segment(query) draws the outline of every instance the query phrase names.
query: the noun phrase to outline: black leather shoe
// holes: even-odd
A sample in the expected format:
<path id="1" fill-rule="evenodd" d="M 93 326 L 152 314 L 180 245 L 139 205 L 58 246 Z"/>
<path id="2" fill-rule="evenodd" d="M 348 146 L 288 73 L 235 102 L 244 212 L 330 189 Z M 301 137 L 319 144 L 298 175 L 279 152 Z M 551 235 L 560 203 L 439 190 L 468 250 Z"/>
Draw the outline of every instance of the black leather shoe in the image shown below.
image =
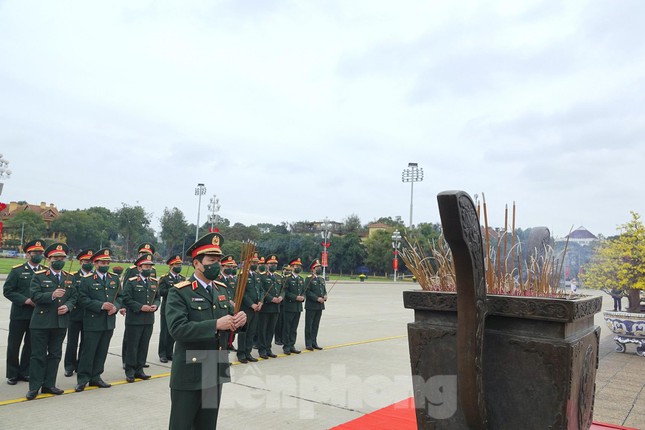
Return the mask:
<path id="1" fill-rule="evenodd" d="M 313 351 L 315 349 L 313 348 L 309 346 L 308 346 L 305 348 L 309 351 Z"/>
<path id="2" fill-rule="evenodd" d="M 317 345 L 314 345 L 313 348 L 317 350 L 322 350 L 323 348 Z"/>
<path id="3" fill-rule="evenodd" d="M 126 380 L 128 383 L 132 383 L 135 382 L 135 378 L 132 376 L 128 376 L 127 375 Z"/>
<path id="4" fill-rule="evenodd" d="M 72 370 L 65 370 L 64 375 L 65 377 L 69 377 L 73 376 L 74 371 Z"/>
<path id="5" fill-rule="evenodd" d="M 275 343 L 277 345 L 283 345 L 283 342 L 281 341 L 276 340 Z"/>
<path id="6" fill-rule="evenodd" d="M 32 400 L 36 398 L 38 394 L 38 390 L 31 390 L 27 392 L 26 397 L 27 400 Z"/>
<path id="7" fill-rule="evenodd" d="M 144 373 L 135 373 L 135 378 L 138 378 L 143 380 L 147 380 L 151 378 L 151 376 Z"/>
<path id="8" fill-rule="evenodd" d="M 246 359 L 238 359 L 239 362 L 243 364 L 247 364 L 249 361 Z"/>
<path id="9" fill-rule="evenodd" d="M 291 352 L 288 350 L 283 350 L 283 353 L 286 355 L 291 355 Z"/>
<path id="10" fill-rule="evenodd" d="M 259 360 L 257 358 L 250 356 L 246 359 L 250 362 L 258 362 Z"/>
<path id="11" fill-rule="evenodd" d="M 161 363 L 168 363 L 168 359 L 164 357 L 162 357 L 159 359 Z"/>
<path id="12" fill-rule="evenodd" d="M 22 376 L 18 378 L 18 379 L 22 381 L 29 382 L 30 379 L 29 376 Z"/>
<path id="13" fill-rule="evenodd" d="M 97 380 L 99 381 L 91 381 L 89 382 L 89 386 L 93 386 L 101 388 L 107 388 L 111 387 L 111 384 L 107 383 L 101 379 Z"/>
<path id="14" fill-rule="evenodd" d="M 294 348 L 290 350 L 291 353 L 300 354 L 301 352 L 301 351 Z"/>
<path id="15" fill-rule="evenodd" d="M 267 353 L 268 356 L 272 358 L 277 358 L 277 355 L 276 355 L 271 352 Z"/>
<path id="16" fill-rule="evenodd" d="M 7 384 L 10 385 L 16 385 L 18 382 L 18 378 L 7 378 Z"/>
<path id="17" fill-rule="evenodd" d="M 143 367 L 144 368 L 149 368 L 149 365 L 148 364 L 144 364 Z"/>
<path id="18" fill-rule="evenodd" d="M 76 384 L 74 388 L 75 392 L 81 392 L 85 390 L 86 384 Z"/>
<path id="19" fill-rule="evenodd" d="M 44 394 L 48 394 L 59 395 L 64 394 L 64 391 L 63 390 L 56 387 L 43 387 L 40 391 Z"/>
<path id="20" fill-rule="evenodd" d="M 266 360 L 270 357 L 268 355 L 264 355 L 262 354 L 258 356 L 261 358 Z"/>

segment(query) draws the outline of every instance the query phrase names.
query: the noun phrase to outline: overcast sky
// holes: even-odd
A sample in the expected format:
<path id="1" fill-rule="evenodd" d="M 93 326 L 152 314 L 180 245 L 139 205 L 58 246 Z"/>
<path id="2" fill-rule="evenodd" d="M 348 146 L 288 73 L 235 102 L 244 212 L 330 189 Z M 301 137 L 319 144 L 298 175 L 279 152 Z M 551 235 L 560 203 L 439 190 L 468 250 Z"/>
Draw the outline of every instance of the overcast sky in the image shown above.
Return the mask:
<path id="1" fill-rule="evenodd" d="M 504 203 L 517 202 L 517 226 L 548 225 L 557 237 L 582 224 L 596 234 L 615 235 L 617 225 L 630 220 L 630 209 L 645 216 L 645 43 L 645 1 L 366 1 L 190 0 L 56 1 L 0 0 L 0 149 L 13 171 L 0 199 L 54 203 L 61 209 L 142 204 L 152 215 L 155 229 L 164 207 L 178 206 L 194 224 L 199 204 L 194 189 L 200 181 L 206 185 L 201 221 L 205 220 L 208 201 L 215 193 L 221 202 L 220 216 L 245 224 L 344 219 L 354 212 L 364 224 L 382 216 L 401 217 L 409 223 L 410 184 L 401 182 L 401 172 L 412 161 L 424 169 L 424 180 L 414 185 L 414 222 L 439 222 L 436 193 L 452 188 L 487 196 L 490 224 L 503 225 Z"/>

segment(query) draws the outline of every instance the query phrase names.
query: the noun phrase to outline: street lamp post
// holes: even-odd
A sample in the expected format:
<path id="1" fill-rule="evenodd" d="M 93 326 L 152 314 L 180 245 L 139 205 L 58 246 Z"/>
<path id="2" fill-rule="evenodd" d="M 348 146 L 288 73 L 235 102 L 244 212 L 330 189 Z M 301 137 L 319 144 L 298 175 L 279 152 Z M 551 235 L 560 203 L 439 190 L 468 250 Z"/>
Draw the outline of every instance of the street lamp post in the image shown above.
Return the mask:
<path id="1" fill-rule="evenodd" d="M 197 241 L 199 237 L 198 238 L 199 230 L 199 221 L 200 217 L 201 201 L 201 196 L 205 194 L 206 192 L 206 188 L 204 184 L 202 183 L 198 183 L 197 187 L 195 189 L 195 195 L 199 197 L 198 202 L 198 210 L 197 219 L 196 232 L 195 241 Z"/>
<path id="2" fill-rule="evenodd" d="M 210 230 L 212 233 L 214 230 L 214 224 L 216 224 L 218 220 L 219 216 L 217 214 L 220 208 L 219 200 L 215 194 L 211 197 L 211 198 L 209 202 L 208 209 L 210 211 L 209 220 L 211 225 Z"/>
<path id="3" fill-rule="evenodd" d="M 411 182 L 411 192 L 410 215 L 410 219 L 409 228 L 412 229 L 413 209 L 413 186 L 414 182 L 419 182 L 423 180 L 423 168 L 418 168 L 418 163 L 414 163 L 410 162 L 408 165 L 408 168 L 404 169 L 402 173 L 402 182 Z"/>
<path id="4" fill-rule="evenodd" d="M 396 229 L 391 236 L 392 240 L 392 245 L 394 252 L 393 262 L 394 278 L 395 283 L 397 279 L 398 263 L 398 251 L 400 247 L 401 243 L 401 233 Z"/>
<path id="5" fill-rule="evenodd" d="M 331 233 L 330 229 L 330 225 L 326 217 L 321 226 L 323 230 L 321 233 L 321 236 L 323 240 L 321 244 L 323 247 L 322 260 L 321 264 L 323 268 L 323 279 L 326 279 L 326 268 L 328 265 L 328 249 L 331 244 L 329 240 Z"/>

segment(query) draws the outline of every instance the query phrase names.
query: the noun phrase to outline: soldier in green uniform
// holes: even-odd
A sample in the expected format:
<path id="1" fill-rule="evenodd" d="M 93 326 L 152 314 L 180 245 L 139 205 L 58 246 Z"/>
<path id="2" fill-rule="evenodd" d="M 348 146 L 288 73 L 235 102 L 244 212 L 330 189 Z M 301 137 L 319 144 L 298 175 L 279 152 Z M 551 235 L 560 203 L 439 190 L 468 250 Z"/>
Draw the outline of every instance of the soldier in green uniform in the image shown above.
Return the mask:
<path id="1" fill-rule="evenodd" d="M 148 242 L 143 242 L 137 246 L 138 254 L 133 265 L 132 265 L 125 270 L 122 277 L 120 278 L 123 286 L 125 284 L 126 280 L 134 276 L 138 276 L 139 271 L 135 262 L 141 257 L 147 255 L 154 256 L 155 250 L 154 246 Z M 122 345 L 122 362 L 123 368 L 125 371 L 125 363 L 127 351 L 126 350 L 126 342 L 128 325 L 126 323 L 124 330 Z M 152 273 L 152 277 L 156 277 L 156 270 L 153 266 Z M 127 309 L 123 308 L 120 314 L 124 315 Z M 149 367 L 146 363 L 144 367 Z"/>
<path id="2" fill-rule="evenodd" d="M 174 339 L 169 334 L 165 312 L 168 292 L 176 284 L 187 279 L 181 274 L 182 268 L 182 259 L 180 255 L 174 255 L 166 261 L 170 269 L 168 273 L 159 278 L 159 288 L 158 293 L 161 298 L 160 317 L 160 330 L 158 352 L 160 362 L 165 363 L 172 359 L 173 355 Z"/>
<path id="3" fill-rule="evenodd" d="M 71 377 L 77 369 L 79 353 L 79 338 L 82 347 L 82 331 L 83 311 L 78 303 L 71 311 L 69 317 L 69 324 L 67 332 L 67 342 L 64 360 L 65 377 Z M 93 266 L 91 259 L 94 253 L 93 249 L 85 249 L 78 253 L 76 257 L 81 265 L 81 268 L 73 274 L 74 280 L 74 287 L 77 291 L 82 277 L 87 275 L 92 272 Z"/>
<path id="4" fill-rule="evenodd" d="M 169 291 L 166 314 L 169 330 L 176 343 L 171 372 L 170 383 L 171 395 L 170 430 L 210 430 L 216 427 L 223 382 L 230 382 L 228 354 L 226 348 L 229 332 L 243 327 L 246 322 L 246 314 L 242 311 L 234 315 L 226 291 L 226 286 L 216 281 L 221 268 L 220 261 L 222 254 L 220 247 L 224 238 L 218 233 L 207 233 L 187 249 L 187 254 L 192 260 L 194 274 L 186 281 L 178 283 Z"/>
<path id="5" fill-rule="evenodd" d="M 29 242 L 22 248 L 29 258 L 25 263 L 14 266 L 8 275 L 3 288 L 3 295 L 12 302 L 10 316 L 8 339 L 7 344 L 6 370 L 7 384 L 16 385 L 19 380 L 29 381 L 29 368 L 31 349 L 29 326 L 35 304 L 30 297 L 30 283 L 35 272 L 44 268 L 40 264 L 43 258 L 45 242 L 38 239 Z M 22 343 L 22 352 L 20 350 Z"/>
<path id="6" fill-rule="evenodd" d="M 275 276 L 275 272 L 277 268 L 278 260 L 275 255 L 270 255 L 266 260 L 268 272 L 261 272 L 260 275 L 264 292 L 264 302 L 260 313 L 258 333 L 258 348 L 259 356 L 264 359 L 278 357 L 271 351 L 272 342 L 279 311 L 279 304 L 284 300 L 284 292 L 281 288 Z"/>
<path id="7" fill-rule="evenodd" d="M 107 383 L 101 378 L 108 352 L 110 341 L 112 337 L 116 322 L 116 314 L 121 307 L 121 284 L 118 276 L 109 272 L 112 251 L 105 247 L 94 254 L 92 260 L 95 266 L 95 271 L 82 278 L 78 288 L 80 305 L 84 311 L 83 328 L 84 332 L 83 345 L 80 354 L 75 391 L 79 392 L 84 390 L 87 384 L 103 388 L 108 388 L 112 385 Z"/>
<path id="8" fill-rule="evenodd" d="M 259 360 L 252 356 L 253 339 L 257 333 L 259 314 L 262 307 L 262 300 L 264 293 L 261 287 L 261 282 L 259 274 L 257 273 L 259 258 L 258 254 L 254 253 L 251 262 L 250 267 L 246 268 L 243 267 L 242 270 L 248 270 L 249 274 L 241 307 L 241 310 L 246 314 L 247 318 L 246 331 L 238 333 L 238 340 L 237 357 L 240 362 L 244 364 L 251 362 L 256 362 Z"/>
<path id="9" fill-rule="evenodd" d="M 305 341 L 306 349 L 312 351 L 315 349 L 322 350 L 317 341 L 317 338 L 322 312 L 325 308 L 324 304 L 327 299 L 327 293 L 324 279 L 321 275 L 322 271 L 322 266 L 317 258 L 310 266 L 311 274 L 306 278 L 305 285 L 305 297 L 306 295 L 305 308 L 306 312 L 305 319 Z"/>
<path id="10" fill-rule="evenodd" d="M 274 339 L 275 345 L 283 345 L 283 333 L 284 327 L 283 323 L 284 305 L 284 300 L 278 304 L 278 316 L 275 327 L 274 335 Z M 285 279 L 284 272 L 285 274 L 285 267 L 289 267 L 285 265 L 281 271 L 277 270 L 274 273 L 277 283 L 282 291 L 286 291 L 286 287 L 284 283 Z"/>
<path id="11" fill-rule="evenodd" d="M 297 334 L 297 329 L 299 322 L 300 316 L 303 310 L 304 294 L 304 279 L 299 275 L 302 270 L 302 262 L 300 258 L 295 258 L 289 263 L 292 269 L 292 273 L 285 277 L 285 299 L 283 307 L 284 311 L 284 328 L 283 335 L 284 343 L 283 350 L 285 354 L 289 355 L 292 353 L 300 354 L 302 352 L 296 349 L 295 345 Z"/>
<path id="12" fill-rule="evenodd" d="M 143 368 L 146 360 L 154 324 L 154 314 L 161 302 L 158 294 L 158 279 L 151 277 L 153 263 L 151 254 L 146 254 L 136 259 L 136 265 L 139 271 L 138 275 L 128 278 L 125 282 L 123 289 L 123 303 L 127 309 L 125 323 L 127 327 L 126 334 L 126 365 L 125 372 L 127 382 L 131 383 L 137 378 L 145 380 L 150 379 L 150 376 L 144 373 Z"/>
<path id="13" fill-rule="evenodd" d="M 42 388 L 42 392 L 57 395 L 63 394 L 63 390 L 56 387 L 56 378 L 62 355 L 62 344 L 65 337 L 69 321 L 69 312 L 74 308 L 77 298 L 77 291 L 74 285 L 74 277 L 63 270 L 68 251 L 67 245 L 63 243 L 54 243 L 47 247 L 44 253 L 50 264 L 50 268 L 36 272 L 31 281 L 30 286 L 31 299 L 36 304 L 30 323 L 31 347 L 29 390 L 26 395 L 27 400 L 32 400 L 38 395 L 38 391 Z"/>
<path id="14" fill-rule="evenodd" d="M 231 306 L 235 307 L 234 299 L 237 281 L 237 277 L 233 272 L 238 267 L 232 255 L 227 255 L 221 259 L 222 272 L 217 280 L 227 286 L 227 293 L 230 299 Z M 237 351 L 233 345 L 233 343 L 235 336 L 235 332 L 231 332 L 228 341 L 228 351 Z"/>

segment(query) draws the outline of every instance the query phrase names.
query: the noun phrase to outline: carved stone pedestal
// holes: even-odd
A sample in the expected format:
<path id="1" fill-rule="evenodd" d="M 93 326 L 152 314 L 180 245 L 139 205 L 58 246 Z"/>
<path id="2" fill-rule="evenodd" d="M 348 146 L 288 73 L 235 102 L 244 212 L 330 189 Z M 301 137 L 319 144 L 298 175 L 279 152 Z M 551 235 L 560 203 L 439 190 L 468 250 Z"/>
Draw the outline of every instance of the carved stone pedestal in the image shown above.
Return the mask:
<path id="1" fill-rule="evenodd" d="M 487 428 L 498 430 L 588 429 L 592 421 L 600 328 L 594 325 L 593 317 L 601 308 L 601 297 L 589 297 L 572 300 L 488 295 L 487 299 L 488 313 L 485 322 L 483 356 L 483 395 L 488 422 Z M 410 355 L 419 429 L 468 429 L 457 391 L 457 294 L 422 291 L 405 291 L 404 306 L 415 310 L 415 321 L 408 325 Z"/>

